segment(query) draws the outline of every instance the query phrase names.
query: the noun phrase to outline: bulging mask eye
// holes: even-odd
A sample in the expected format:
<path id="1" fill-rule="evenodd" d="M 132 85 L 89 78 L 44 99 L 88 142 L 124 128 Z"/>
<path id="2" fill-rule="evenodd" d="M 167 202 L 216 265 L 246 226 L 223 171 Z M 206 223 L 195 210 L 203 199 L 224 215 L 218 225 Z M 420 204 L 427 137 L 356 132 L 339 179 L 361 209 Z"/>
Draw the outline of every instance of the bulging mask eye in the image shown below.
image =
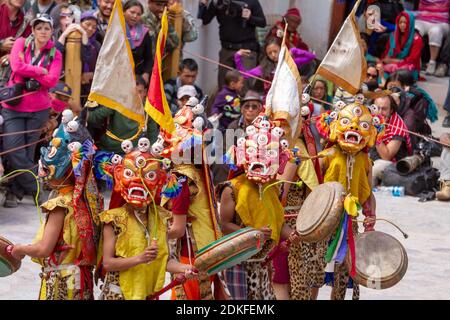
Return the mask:
<path id="1" fill-rule="evenodd" d="M 151 171 L 145 174 L 145 179 L 147 179 L 151 181 L 155 181 L 157 177 L 157 174 L 153 171 Z"/>
<path id="2" fill-rule="evenodd" d="M 343 126 L 348 126 L 350 123 L 350 119 L 346 118 L 341 118 L 340 120 L 340 124 Z"/>
<path id="3" fill-rule="evenodd" d="M 246 154 L 252 155 L 256 154 L 257 150 L 256 152 L 256 148 L 252 147 L 248 147 L 246 151 L 248 153 Z"/>
<path id="4" fill-rule="evenodd" d="M 361 123 L 359 124 L 362 130 L 367 131 L 370 129 L 370 124 L 368 122 L 362 121 L 363 122 L 359 122 Z"/>
<path id="5" fill-rule="evenodd" d="M 135 176 L 134 172 L 130 169 L 125 169 L 123 172 L 123 176 L 128 179 L 133 178 Z"/>

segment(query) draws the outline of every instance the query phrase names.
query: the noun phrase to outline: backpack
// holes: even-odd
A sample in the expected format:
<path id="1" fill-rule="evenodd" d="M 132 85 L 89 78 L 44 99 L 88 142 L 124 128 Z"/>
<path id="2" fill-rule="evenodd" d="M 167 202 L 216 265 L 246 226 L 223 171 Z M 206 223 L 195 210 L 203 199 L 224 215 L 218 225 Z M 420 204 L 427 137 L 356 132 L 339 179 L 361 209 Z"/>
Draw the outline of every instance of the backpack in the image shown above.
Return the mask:
<path id="1" fill-rule="evenodd" d="M 6 87 L 8 82 L 9 82 L 11 75 L 12 72 L 9 60 L 9 54 L 7 54 L 0 58 L 0 88 L 2 87 Z M 44 61 L 43 66 L 46 67 L 52 62 L 55 56 L 56 51 L 56 47 L 55 46 L 50 49 L 48 54 L 45 54 L 45 57 Z M 29 37 L 25 40 L 24 47 L 24 52 L 26 49 L 30 44 L 33 38 Z"/>

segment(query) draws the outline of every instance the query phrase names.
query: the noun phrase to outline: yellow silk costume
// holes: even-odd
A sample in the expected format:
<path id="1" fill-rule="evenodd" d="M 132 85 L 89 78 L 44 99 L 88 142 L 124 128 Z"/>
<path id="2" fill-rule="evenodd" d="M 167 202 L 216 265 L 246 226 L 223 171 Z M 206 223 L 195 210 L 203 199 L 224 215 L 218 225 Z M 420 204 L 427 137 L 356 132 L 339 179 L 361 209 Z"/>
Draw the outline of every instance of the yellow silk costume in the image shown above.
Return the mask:
<path id="1" fill-rule="evenodd" d="M 166 232 L 165 221 L 168 217 L 169 213 L 161 207 L 157 207 L 159 216 L 157 230 L 158 254 L 157 258 L 148 264 L 140 264 L 124 271 L 120 271 L 119 281 L 121 290 L 126 300 L 143 300 L 148 296 L 162 289 L 164 285 L 166 269 L 168 257 L 168 249 L 166 239 Z M 136 218 L 128 213 L 127 205 L 119 208 L 106 211 L 100 214 L 100 218 L 103 223 L 110 223 L 120 231 L 116 239 L 115 252 L 116 257 L 129 258 L 141 254 L 149 245 L 144 232 L 143 227 Z M 152 227 L 148 230 L 152 236 L 155 220 L 155 215 L 150 205 L 148 216 L 148 224 Z"/>
<path id="2" fill-rule="evenodd" d="M 280 238 L 282 227 L 284 223 L 284 210 L 278 196 L 279 190 L 275 185 L 266 190 L 260 200 L 260 194 L 258 189 L 258 185 L 248 180 L 245 175 L 240 175 L 230 181 L 233 189 L 236 203 L 235 210 L 245 226 L 257 229 L 268 226 L 272 229 L 271 239 L 278 243 Z M 262 190 L 269 185 L 269 183 L 262 185 Z"/>
<path id="3" fill-rule="evenodd" d="M 355 159 L 353 167 L 350 189 L 350 193 L 358 198 L 359 203 L 363 204 L 370 197 L 371 191 L 368 175 L 371 165 L 367 152 L 360 151 L 355 155 Z M 333 147 L 335 151 L 333 155 L 324 159 L 324 163 L 327 170 L 324 178 L 324 182 L 329 182 L 336 181 L 341 183 L 347 191 L 347 156 L 337 145 Z"/>
<path id="4" fill-rule="evenodd" d="M 47 257 L 43 259 L 33 258 L 32 260 L 42 266 L 43 274 L 58 273 L 59 282 L 47 283 L 49 277 L 42 277 L 39 299 L 43 300 L 48 299 L 73 299 L 76 294 L 75 290 L 80 290 L 80 272 L 79 268 L 75 263 L 81 252 L 81 244 L 78 229 L 74 218 L 73 201 L 73 193 L 69 192 L 65 194 L 61 194 L 41 205 L 44 211 L 48 212 L 47 219 L 49 214 L 58 207 L 66 209 L 63 227 L 56 247 L 65 247 L 60 250 L 55 249 L 51 257 Z M 46 223 L 41 224 L 33 243 L 36 243 L 42 240 Z M 67 297 L 59 296 L 60 291 L 66 290 L 58 290 L 60 286 L 67 286 Z M 54 292 L 54 295 L 49 292 L 50 291 Z"/>
<path id="5" fill-rule="evenodd" d="M 307 160 L 303 160 L 298 167 L 297 171 L 297 175 L 306 186 L 312 191 L 319 183 L 315 169 L 313 161 L 309 159 Z M 301 154 L 308 155 L 307 149 L 302 139 L 297 139 L 294 144 L 295 148 L 298 148 Z"/>

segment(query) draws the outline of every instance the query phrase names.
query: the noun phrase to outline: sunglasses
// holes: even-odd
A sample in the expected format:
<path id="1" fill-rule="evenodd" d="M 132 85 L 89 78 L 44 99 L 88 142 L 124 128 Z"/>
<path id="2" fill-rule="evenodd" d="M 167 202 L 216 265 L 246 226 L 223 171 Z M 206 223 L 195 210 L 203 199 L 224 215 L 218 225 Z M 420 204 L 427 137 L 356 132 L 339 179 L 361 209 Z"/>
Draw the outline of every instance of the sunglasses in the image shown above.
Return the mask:
<path id="1" fill-rule="evenodd" d="M 60 13 L 60 17 L 72 17 L 73 15 L 73 13 Z"/>
<path id="2" fill-rule="evenodd" d="M 242 106 L 244 107 L 242 108 L 247 110 L 248 109 L 256 110 L 261 107 L 260 106 L 259 104 L 245 104 Z"/>
<path id="3" fill-rule="evenodd" d="M 379 76 L 376 74 L 367 73 L 367 77 L 370 78 L 376 78 Z"/>

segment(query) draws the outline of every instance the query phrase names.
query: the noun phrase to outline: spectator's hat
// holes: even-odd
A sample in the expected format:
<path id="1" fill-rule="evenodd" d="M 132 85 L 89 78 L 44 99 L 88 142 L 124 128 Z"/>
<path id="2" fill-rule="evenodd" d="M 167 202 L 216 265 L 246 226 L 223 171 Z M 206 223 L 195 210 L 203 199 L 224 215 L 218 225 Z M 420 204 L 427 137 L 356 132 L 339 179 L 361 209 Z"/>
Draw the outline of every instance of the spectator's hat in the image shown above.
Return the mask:
<path id="1" fill-rule="evenodd" d="M 53 29 L 53 20 L 50 15 L 43 13 L 38 13 L 35 18 L 31 21 L 31 25 L 34 29 L 34 26 L 39 22 L 45 22 L 50 24 Z"/>
<path id="2" fill-rule="evenodd" d="M 240 101 L 243 103 L 245 103 L 249 101 L 256 101 L 262 103 L 262 101 L 261 97 L 256 91 L 250 90 L 246 93 L 246 94 L 244 98 Z"/>
<path id="3" fill-rule="evenodd" d="M 57 85 L 49 90 L 50 93 L 53 93 L 68 97 L 71 97 L 72 93 L 72 91 L 70 87 L 66 84 L 62 82 L 58 82 Z"/>
<path id="4" fill-rule="evenodd" d="M 194 86 L 190 85 L 184 85 L 179 88 L 177 92 L 177 98 L 180 99 L 185 96 L 194 97 L 197 95 L 197 92 Z"/>
<path id="5" fill-rule="evenodd" d="M 291 17 L 295 18 L 300 21 L 301 20 L 301 16 L 300 11 L 298 8 L 289 8 L 284 16 L 285 17 Z"/>

